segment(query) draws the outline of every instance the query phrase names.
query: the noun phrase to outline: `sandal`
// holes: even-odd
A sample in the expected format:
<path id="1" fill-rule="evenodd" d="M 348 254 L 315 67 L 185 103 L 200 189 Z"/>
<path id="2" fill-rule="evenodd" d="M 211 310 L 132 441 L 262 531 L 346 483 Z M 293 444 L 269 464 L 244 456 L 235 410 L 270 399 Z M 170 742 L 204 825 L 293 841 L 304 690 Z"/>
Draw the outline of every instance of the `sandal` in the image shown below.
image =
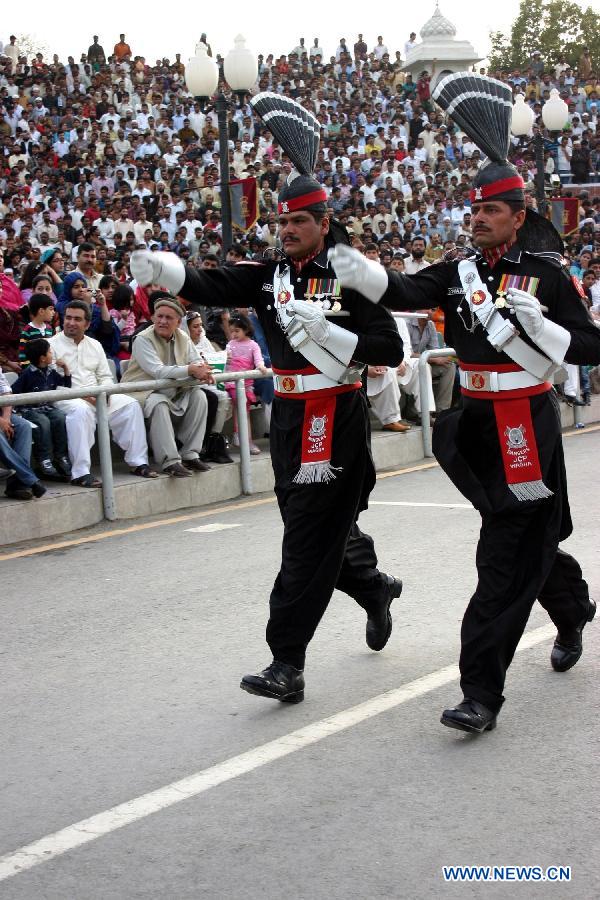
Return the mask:
<path id="1" fill-rule="evenodd" d="M 71 480 L 71 484 L 75 486 L 79 486 L 87 488 L 99 488 L 102 486 L 102 482 L 89 473 L 87 474 Z"/>
<path id="2" fill-rule="evenodd" d="M 148 464 L 143 464 L 132 470 L 130 470 L 132 474 L 140 477 L 153 479 L 159 477 L 157 473 L 150 468 Z"/>

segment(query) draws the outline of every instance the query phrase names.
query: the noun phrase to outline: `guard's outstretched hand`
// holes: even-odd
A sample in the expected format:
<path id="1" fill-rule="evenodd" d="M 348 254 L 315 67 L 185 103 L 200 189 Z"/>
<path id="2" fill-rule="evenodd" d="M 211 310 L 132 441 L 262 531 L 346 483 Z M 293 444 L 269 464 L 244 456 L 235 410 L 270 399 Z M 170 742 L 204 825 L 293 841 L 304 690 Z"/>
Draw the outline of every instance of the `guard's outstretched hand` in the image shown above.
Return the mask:
<path id="1" fill-rule="evenodd" d="M 350 288 L 357 291 L 373 303 L 378 303 L 388 287 L 388 277 L 386 271 L 380 263 L 368 259 L 355 249 L 342 244 L 338 244 L 328 251 L 328 258 L 342 287 Z"/>
<path id="2" fill-rule="evenodd" d="M 174 253 L 162 251 L 137 250 L 132 253 L 130 264 L 131 273 L 141 287 L 151 284 L 157 284 L 175 294 L 179 293 L 185 281 L 186 274 L 184 265 L 179 257 Z"/>

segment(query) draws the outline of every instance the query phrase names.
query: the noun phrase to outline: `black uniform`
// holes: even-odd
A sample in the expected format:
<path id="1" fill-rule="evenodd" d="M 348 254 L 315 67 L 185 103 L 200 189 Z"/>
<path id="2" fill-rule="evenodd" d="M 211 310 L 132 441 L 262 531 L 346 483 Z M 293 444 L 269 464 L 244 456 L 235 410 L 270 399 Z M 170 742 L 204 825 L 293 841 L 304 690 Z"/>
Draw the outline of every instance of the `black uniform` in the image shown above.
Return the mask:
<path id="1" fill-rule="evenodd" d="M 505 675 L 537 597 L 561 633 L 567 633 L 584 621 L 589 607 L 588 589 L 577 561 L 557 547 L 572 532 L 560 427 L 560 415 L 554 390 L 528 397 L 544 483 L 553 493 L 552 498 L 520 502 L 507 487 L 493 402 L 463 395 L 461 408 L 440 413 L 433 431 L 433 450 L 439 462 L 459 489 L 482 514 L 482 526 L 477 551 L 478 584 L 464 616 L 461 637 L 461 684 L 464 694 L 497 713 L 502 705 Z M 503 274 L 539 277 L 536 297 L 549 310 L 545 315 L 572 333 L 565 361 L 578 364 L 600 363 L 600 330 L 594 326 L 569 275 L 561 266 L 559 255 L 526 253 L 516 243 L 492 268 L 479 253 L 475 260 L 480 277 L 494 298 Z M 462 367 L 468 369 L 468 364 L 511 364 L 511 358 L 493 348 L 480 324 L 472 332 L 473 323 L 458 272 L 458 262 L 436 264 L 412 276 L 389 272 L 390 285 L 381 302 L 390 308 L 400 310 L 441 307 L 445 312 L 446 343 L 455 348 Z M 535 347 L 520 327 L 521 338 Z M 502 316 L 509 317 L 508 308 L 501 311 Z"/>
<path id="2" fill-rule="evenodd" d="M 305 404 L 301 395 L 274 398 L 269 435 L 276 493 L 284 525 L 281 567 L 271 594 L 267 640 L 275 659 L 300 669 L 304 668 L 305 651 L 336 587 L 350 595 L 365 609 L 380 595 L 383 577 L 377 570 L 377 560 L 372 539 L 360 531 L 356 523 L 359 512 L 367 508 L 369 494 L 376 481 L 370 446 L 370 431 L 366 398 L 363 389 L 337 395 L 333 433 L 331 465 L 342 469 L 327 483 L 297 484 L 293 480 L 301 465 L 302 430 Z M 253 306 L 262 325 L 274 369 L 297 373 L 308 368 L 307 360 L 291 348 L 276 315 L 275 298 L 281 288 L 274 280 L 277 263 L 245 264 L 214 270 L 186 269 L 186 281 L 179 294 L 193 303 L 215 306 Z M 399 365 L 403 355 L 402 343 L 391 315 L 383 308 L 365 302 L 355 291 L 344 289 L 340 303 L 351 315 L 332 320 L 359 336 L 353 358 L 365 364 Z M 327 247 L 297 274 L 289 260 L 283 259 L 280 268 L 289 267 L 295 299 L 305 299 L 309 278 L 336 278 L 327 261 Z"/>

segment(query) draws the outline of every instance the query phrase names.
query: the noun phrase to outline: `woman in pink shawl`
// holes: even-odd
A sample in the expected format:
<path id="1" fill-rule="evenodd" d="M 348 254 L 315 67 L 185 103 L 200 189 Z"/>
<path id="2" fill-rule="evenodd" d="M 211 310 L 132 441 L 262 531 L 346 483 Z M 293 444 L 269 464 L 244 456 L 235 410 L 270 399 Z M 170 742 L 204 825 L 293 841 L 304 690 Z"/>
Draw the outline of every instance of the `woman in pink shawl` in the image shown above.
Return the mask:
<path id="1" fill-rule="evenodd" d="M 12 279 L 4 273 L 4 253 L 0 247 L 0 365 L 4 370 L 19 373 L 21 368 L 18 362 L 18 356 L 21 328 L 23 323 L 19 311 L 23 305 L 22 298 L 19 289 Z"/>

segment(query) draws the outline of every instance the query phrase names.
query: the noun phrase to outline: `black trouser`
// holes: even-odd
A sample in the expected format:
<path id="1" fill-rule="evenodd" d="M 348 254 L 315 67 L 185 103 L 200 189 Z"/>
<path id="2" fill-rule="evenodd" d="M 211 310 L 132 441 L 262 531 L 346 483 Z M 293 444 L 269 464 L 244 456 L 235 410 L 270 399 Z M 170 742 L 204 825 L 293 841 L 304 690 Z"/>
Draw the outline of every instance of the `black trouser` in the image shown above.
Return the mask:
<path id="1" fill-rule="evenodd" d="M 270 617 L 267 627 L 267 641 L 275 659 L 303 669 L 306 649 L 326 609 L 335 587 L 349 594 L 365 609 L 380 595 L 383 577 L 377 568 L 377 558 L 372 539 L 360 531 L 356 522 L 360 510 L 365 508 L 368 495 L 374 483 L 374 470 L 369 448 L 368 421 L 365 402 L 362 396 L 344 395 L 338 398 L 338 408 L 336 412 L 332 464 L 343 468 L 330 483 L 296 485 L 292 480 L 300 464 L 301 427 L 297 423 L 304 404 L 275 398 L 271 430 L 271 447 L 276 480 L 275 489 L 284 526 L 281 566 L 270 597 Z"/>
<path id="2" fill-rule="evenodd" d="M 47 407 L 43 409 L 25 409 L 20 413 L 23 417 L 37 426 L 32 432 L 33 442 L 33 455 L 38 462 L 49 459 L 68 456 L 66 421 L 66 415 L 64 411 L 57 408 Z"/>
<path id="3" fill-rule="evenodd" d="M 501 708 L 504 698 L 502 694 L 507 670 L 526 625 L 535 600 L 539 600 L 560 632 L 568 632 L 583 622 L 588 611 L 589 597 L 587 584 L 575 559 L 558 549 L 560 541 L 566 539 L 572 531 L 560 428 L 560 413 L 553 391 L 530 398 L 531 409 L 543 480 L 553 494 L 550 498 L 534 502 L 518 502 L 507 489 L 496 422 L 491 402 L 463 398 L 463 408 L 440 414 L 434 429 L 434 453 L 459 490 L 481 511 L 482 524 L 476 556 L 478 583 L 464 616 L 461 633 L 461 685 L 465 695 L 477 700 L 495 712 Z"/>
<path id="4" fill-rule="evenodd" d="M 539 600 L 560 632 L 568 632 L 585 620 L 589 602 L 588 588 L 578 564 L 574 558 L 558 549 L 558 540 L 555 530 L 548 526 L 554 499 L 515 514 L 484 516 L 477 551 L 478 584 L 466 610 L 462 625 L 460 667 L 462 693 L 477 700 L 495 712 L 499 711 L 504 701 L 502 694 L 506 673 L 525 628 L 535 600 Z"/>
<path id="5" fill-rule="evenodd" d="M 207 400 L 207 418 L 204 444 L 211 433 L 216 417 L 218 405 L 218 396 L 214 391 L 203 388 L 203 390 Z"/>

